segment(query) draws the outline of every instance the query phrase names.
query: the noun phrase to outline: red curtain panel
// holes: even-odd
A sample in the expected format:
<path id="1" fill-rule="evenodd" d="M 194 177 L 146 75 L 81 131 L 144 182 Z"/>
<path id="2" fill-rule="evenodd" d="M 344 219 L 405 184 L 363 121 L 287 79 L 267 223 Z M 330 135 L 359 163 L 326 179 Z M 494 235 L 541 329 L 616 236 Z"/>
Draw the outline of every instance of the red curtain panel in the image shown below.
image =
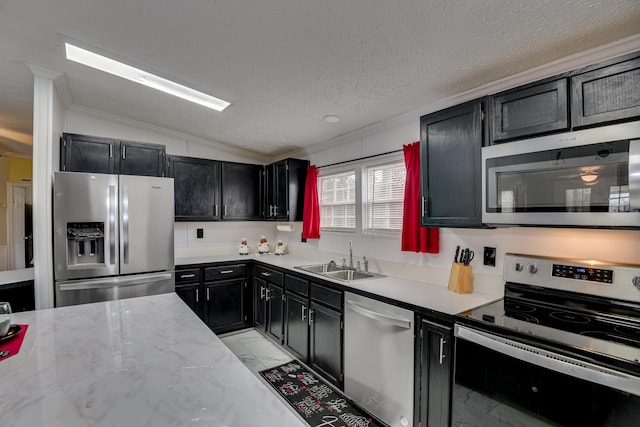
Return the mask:
<path id="1" fill-rule="evenodd" d="M 439 253 L 439 228 L 431 228 L 421 227 L 420 223 L 421 217 L 420 202 L 421 198 L 420 191 L 420 142 L 414 142 L 414 143 L 403 146 L 404 155 L 406 170 L 406 176 L 401 250 L 406 251 L 424 253 Z"/>
<path id="2" fill-rule="evenodd" d="M 311 165 L 307 169 L 304 198 L 303 219 L 302 238 L 318 239 L 320 236 L 320 214 L 317 185 L 318 172 L 315 165 Z"/>

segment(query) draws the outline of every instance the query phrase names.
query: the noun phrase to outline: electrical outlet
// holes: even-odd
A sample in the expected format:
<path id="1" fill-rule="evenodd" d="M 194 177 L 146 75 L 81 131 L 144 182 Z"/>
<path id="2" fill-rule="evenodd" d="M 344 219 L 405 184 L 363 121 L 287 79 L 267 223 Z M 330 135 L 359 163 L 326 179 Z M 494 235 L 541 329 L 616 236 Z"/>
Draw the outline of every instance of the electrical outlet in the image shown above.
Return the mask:
<path id="1" fill-rule="evenodd" d="M 203 233 L 203 229 L 201 228 L 197 228 L 197 237 L 198 239 L 202 239 L 204 237 Z"/>
<path id="2" fill-rule="evenodd" d="M 483 262 L 483 264 L 487 266 L 491 266 L 495 267 L 496 263 L 496 248 L 490 247 L 484 247 Z"/>

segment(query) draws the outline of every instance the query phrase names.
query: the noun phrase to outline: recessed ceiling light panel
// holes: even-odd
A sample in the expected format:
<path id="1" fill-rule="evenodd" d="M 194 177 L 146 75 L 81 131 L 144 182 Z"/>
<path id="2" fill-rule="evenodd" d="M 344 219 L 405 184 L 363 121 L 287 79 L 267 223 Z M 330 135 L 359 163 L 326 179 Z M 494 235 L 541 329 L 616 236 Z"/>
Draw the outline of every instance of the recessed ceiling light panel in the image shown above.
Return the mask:
<path id="1" fill-rule="evenodd" d="M 337 123 L 341 121 L 341 119 L 339 116 L 335 115 L 327 115 L 323 117 L 323 120 L 328 123 Z"/>
<path id="2" fill-rule="evenodd" d="M 65 51 L 67 59 L 117 76 L 192 102 L 218 111 L 222 111 L 231 104 L 230 103 L 220 99 L 172 81 L 96 53 L 79 47 L 65 41 Z"/>

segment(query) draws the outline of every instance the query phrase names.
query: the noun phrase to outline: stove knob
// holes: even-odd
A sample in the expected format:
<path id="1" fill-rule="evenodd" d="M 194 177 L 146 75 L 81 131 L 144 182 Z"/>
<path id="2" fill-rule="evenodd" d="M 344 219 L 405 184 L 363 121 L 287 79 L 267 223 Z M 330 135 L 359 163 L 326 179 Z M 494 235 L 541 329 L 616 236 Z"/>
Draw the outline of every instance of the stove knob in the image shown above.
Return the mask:
<path id="1" fill-rule="evenodd" d="M 536 266 L 532 264 L 533 265 L 529 265 L 528 268 L 529 273 L 533 274 L 537 273 L 538 270 Z"/>
<path id="2" fill-rule="evenodd" d="M 523 267 L 523 265 L 519 263 L 516 263 L 514 267 L 516 269 L 514 270 L 518 272 L 522 271 Z"/>
<path id="3" fill-rule="evenodd" d="M 640 291 L 640 275 L 632 278 L 632 282 L 635 287 Z"/>

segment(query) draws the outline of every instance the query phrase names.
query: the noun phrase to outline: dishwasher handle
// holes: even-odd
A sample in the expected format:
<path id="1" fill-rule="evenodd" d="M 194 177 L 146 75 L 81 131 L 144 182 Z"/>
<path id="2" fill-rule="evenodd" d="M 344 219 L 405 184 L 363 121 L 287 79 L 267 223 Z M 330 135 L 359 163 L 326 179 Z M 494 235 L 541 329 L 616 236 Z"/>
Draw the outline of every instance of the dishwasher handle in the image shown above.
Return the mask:
<path id="1" fill-rule="evenodd" d="M 406 329 L 411 329 L 411 320 L 406 319 L 401 317 L 397 317 L 381 313 L 375 311 L 365 307 L 351 300 L 347 300 L 346 303 L 347 307 L 353 311 L 363 316 L 391 325 L 400 327 Z"/>

